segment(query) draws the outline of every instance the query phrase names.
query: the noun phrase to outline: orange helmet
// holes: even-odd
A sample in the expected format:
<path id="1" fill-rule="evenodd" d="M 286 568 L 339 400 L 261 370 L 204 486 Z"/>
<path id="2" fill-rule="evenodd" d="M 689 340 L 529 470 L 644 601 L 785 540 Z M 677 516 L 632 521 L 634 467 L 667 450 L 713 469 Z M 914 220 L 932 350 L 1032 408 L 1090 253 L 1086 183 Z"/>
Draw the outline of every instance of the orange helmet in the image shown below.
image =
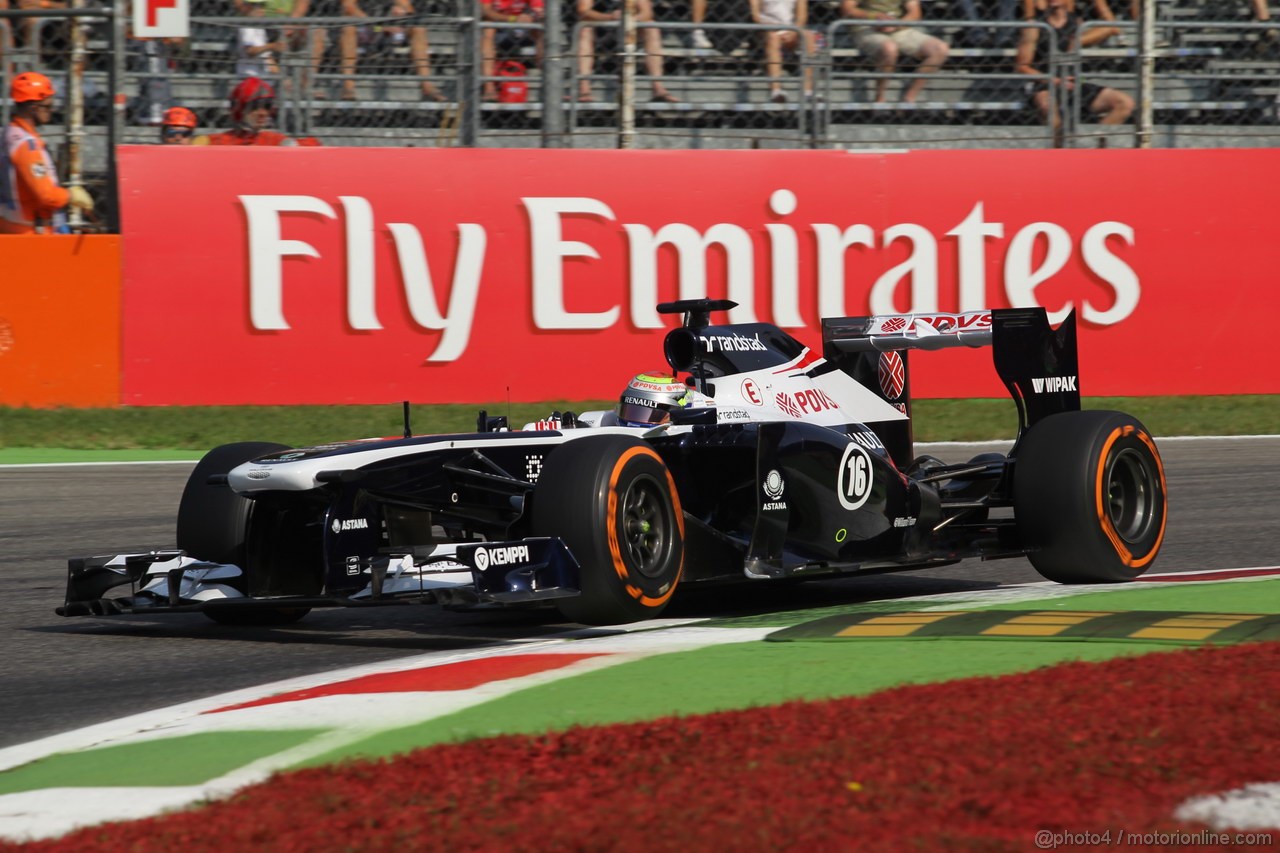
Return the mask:
<path id="1" fill-rule="evenodd" d="M 242 124 L 245 113 L 253 101 L 268 101 L 274 114 L 275 91 L 269 83 L 257 77 L 246 77 L 231 92 L 229 99 L 231 118 L 236 125 Z"/>
<path id="2" fill-rule="evenodd" d="M 194 130 L 198 123 L 195 114 L 189 109 L 182 107 L 172 107 L 164 113 L 162 124 L 164 126 L 172 126 L 189 128 Z"/>
<path id="3" fill-rule="evenodd" d="M 11 83 L 10 93 L 12 101 L 16 104 L 30 102 L 41 101 L 54 96 L 55 92 L 53 84 L 45 75 L 35 72 L 25 72 L 14 77 Z"/>

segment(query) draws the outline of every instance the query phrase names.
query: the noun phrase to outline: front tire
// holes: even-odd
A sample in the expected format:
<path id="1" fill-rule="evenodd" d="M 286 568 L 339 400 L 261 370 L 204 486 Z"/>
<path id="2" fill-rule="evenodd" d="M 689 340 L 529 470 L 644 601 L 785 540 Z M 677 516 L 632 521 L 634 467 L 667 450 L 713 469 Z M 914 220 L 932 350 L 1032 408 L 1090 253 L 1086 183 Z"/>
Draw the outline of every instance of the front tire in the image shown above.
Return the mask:
<path id="1" fill-rule="evenodd" d="M 680 582 L 684 555 L 683 515 L 674 482 L 665 464 L 653 449 L 644 442 L 624 436 L 600 436 L 572 440 L 553 452 L 542 472 L 533 497 L 532 528 L 534 535 L 561 537 L 581 566 L 581 595 L 556 602 L 564 617 L 587 624 L 617 624 L 657 617 L 667 605 Z"/>
<path id="2" fill-rule="evenodd" d="M 208 452 L 195 467 L 186 484 L 179 506 L 176 531 L 178 548 L 197 559 L 240 566 L 242 572 L 248 573 L 246 542 L 255 502 L 236 493 L 227 485 L 211 485 L 208 481 L 211 476 L 222 476 L 244 462 L 290 448 L 285 445 L 266 442 L 241 442 L 217 447 Z M 220 624 L 239 626 L 261 626 L 286 624 L 302 619 L 310 608 L 268 608 L 225 605 L 204 612 L 207 617 Z"/>
<path id="3" fill-rule="evenodd" d="M 1054 414 L 1033 426 L 1025 435 L 1017 452 L 1014 476 L 1014 504 L 1020 538 L 1031 549 L 1028 556 L 1033 566 L 1047 579 L 1063 583 L 1122 582 L 1132 580 L 1150 568 L 1163 542 L 1167 513 L 1167 491 L 1163 464 L 1151 435 L 1139 420 L 1121 412 L 1091 411 Z"/>

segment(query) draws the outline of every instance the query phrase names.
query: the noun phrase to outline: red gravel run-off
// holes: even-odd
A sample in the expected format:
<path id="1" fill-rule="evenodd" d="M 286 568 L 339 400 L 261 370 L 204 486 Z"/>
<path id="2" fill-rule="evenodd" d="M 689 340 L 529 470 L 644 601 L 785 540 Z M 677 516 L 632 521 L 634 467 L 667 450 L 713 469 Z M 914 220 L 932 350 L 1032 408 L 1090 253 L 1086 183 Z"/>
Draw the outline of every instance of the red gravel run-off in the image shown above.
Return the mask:
<path id="1" fill-rule="evenodd" d="M 1012 676 L 894 689 L 866 698 L 804 703 L 613 727 L 583 728 L 536 738 L 513 736 L 420 750 L 397 761 L 360 763 L 283 775 L 208 808 L 150 820 L 86 830 L 29 849 L 72 851 L 385 850 L 885 850 L 1032 850 L 1036 831 L 1197 831 L 1169 816 L 1186 797 L 1280 778 L 1280 642 L 1162 653 L 1095 664 L 1069 664 Z"/>

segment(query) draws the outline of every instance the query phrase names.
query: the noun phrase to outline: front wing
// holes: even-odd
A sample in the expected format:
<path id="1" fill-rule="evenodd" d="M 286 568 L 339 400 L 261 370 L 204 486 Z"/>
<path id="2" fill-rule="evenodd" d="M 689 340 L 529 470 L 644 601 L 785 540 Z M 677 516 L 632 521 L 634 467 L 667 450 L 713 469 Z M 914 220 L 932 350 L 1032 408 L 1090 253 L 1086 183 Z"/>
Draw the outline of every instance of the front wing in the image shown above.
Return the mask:
<path id="1" fill-rule="evenodd" d="M 61 616 L 88 616 L 209 611 L 221 608 L 352 607 L 434 602 L 448 607 L 515 606 L 580 595 L 580 566 L 569 550 L 559 538 L 531 538 L 517 541 L 472 543 L 417 549 L 412 553 L 348 558 L 348 574 L 363 576 L 368 583 L 350 595 L 250 597 L 241 591 L 243 575 L 240 566 L 202 561 L 172 549 L 133 554 L 80 557 L 69 560 L 65 604 L 55 610 Z"/>

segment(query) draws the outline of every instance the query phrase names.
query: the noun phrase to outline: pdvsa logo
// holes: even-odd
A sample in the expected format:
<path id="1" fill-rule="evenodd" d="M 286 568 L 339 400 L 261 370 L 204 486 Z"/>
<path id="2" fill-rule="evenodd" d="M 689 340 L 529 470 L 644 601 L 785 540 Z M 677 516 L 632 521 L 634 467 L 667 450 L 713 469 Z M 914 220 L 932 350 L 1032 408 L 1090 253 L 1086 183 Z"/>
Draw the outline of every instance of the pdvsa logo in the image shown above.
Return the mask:
<path id="1" fill-rule="evenodd" d="M 880 354 L 878 366 L 878 377 L 881 390 L 887 400 L 892 401 L 897 400 L 903 393 L 905 386 L 905 369 L 901 355 L 894 350 Z"/>

